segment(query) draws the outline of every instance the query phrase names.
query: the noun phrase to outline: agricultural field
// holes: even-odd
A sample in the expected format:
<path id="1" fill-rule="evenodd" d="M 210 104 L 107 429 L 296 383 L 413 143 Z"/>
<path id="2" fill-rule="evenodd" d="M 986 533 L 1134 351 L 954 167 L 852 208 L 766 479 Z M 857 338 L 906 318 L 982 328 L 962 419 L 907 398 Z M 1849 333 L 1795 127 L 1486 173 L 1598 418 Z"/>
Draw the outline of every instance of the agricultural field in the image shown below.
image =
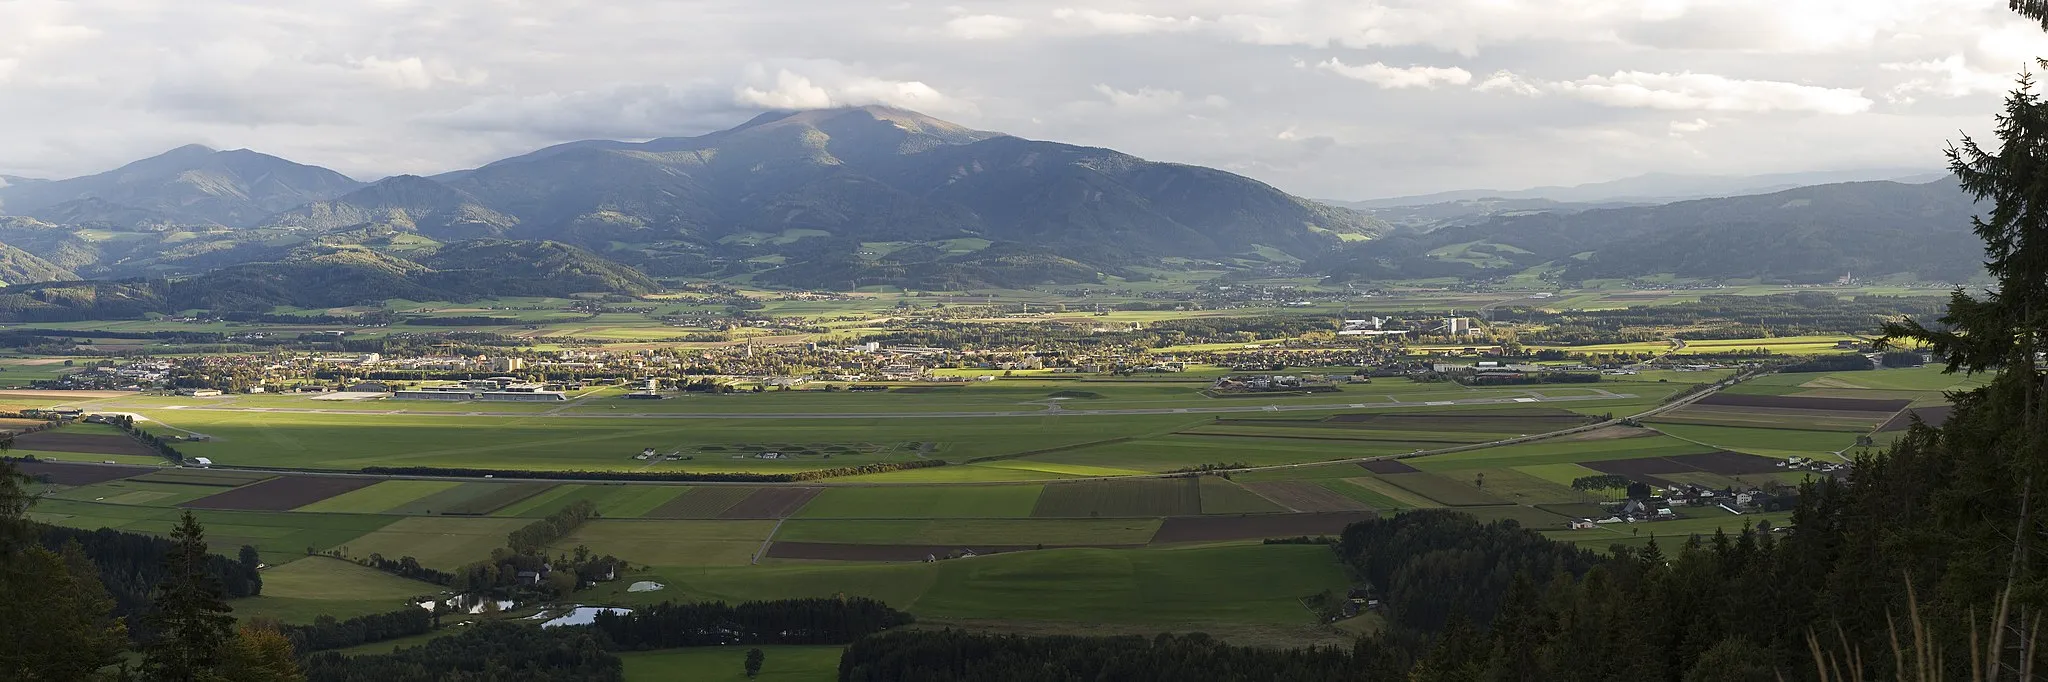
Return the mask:
<path id="1" fill-rule="evenodd" d="M 340 619 L 391 611 L 404 607 L 409 599 L 424 595 L 436 595 L 444 588 L 439 585 L 406 579 L 339 559 L 315 556 L 264 569 L 261 573 L 263 588 L 261 595 L 229 602 L 238 618 L 272 618 L 289 623 L 310 623 L 316 616 L 327 615 Z"/>
<path id="2" fill-rule="evenodd" d="M 587 522 L 550 549 L 555 552 L 566 552 L 583 545 L 598 554 L 611 554 L 634 564 L 664 566 L 745 566 L 767 539 L 775 524 L 771 521 L 668 521 L 600 519 Z"/>
<path id="3" fill-rule="evenodd" d="M 1048 518 L 1069 517 L 1093 518 L 1104 517 L 1150 517 L 1201 514 L 1201 493 L 1199 483 L 1194 477 L 1156 479 L 1119 479 L 1066 482 L 1047 484 L 1037 498 L 1031 516 Z"/>
<path id="4" fill-rule="evenodd" d="M 1030 516 L 1043 487 L 1038 485 L 1001 485 L 964 487 L 844 487 L 827 489 L 803 508 L 796 518 L 1018 518 Z"/>
<path id="5" fill-rule="evenodd" d="M 491 550 L 504 547 L 508 533 L 529 523 L 527 519 L 463 517 L 382 517 L 395 520 L 373 532 L 329 547 L 340 549 L 347 557 L 366 557 L 376 553 L 388 558 L 413 557 L 423 565 L 442 570 L 453 570 L 464 564 L 489 557 Z"/>

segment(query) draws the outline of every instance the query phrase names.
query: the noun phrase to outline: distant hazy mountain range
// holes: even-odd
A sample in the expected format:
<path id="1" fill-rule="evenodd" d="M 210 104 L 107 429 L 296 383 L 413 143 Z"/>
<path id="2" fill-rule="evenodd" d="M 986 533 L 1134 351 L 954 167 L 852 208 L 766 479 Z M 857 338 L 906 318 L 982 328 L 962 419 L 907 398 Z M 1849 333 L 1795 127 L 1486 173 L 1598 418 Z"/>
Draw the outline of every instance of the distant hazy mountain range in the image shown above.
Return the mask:
<path id="1" fill-rule="evenodd" d="M 0 280 L 10 284 L 140 278 L 140 282 L 22 286 L 0 291 L 0 316 L 106 314 L 143 309 L 341 305 L 392 297 L 641 292 L 656 287 L 650 276 L 735 278 L 789 286 L 836 288 L 884 283 L 923 288 L 1013 287 L 1146 276 L 1174 268 L 1295 268 L 1347 278 L 1493 276 L 1541 265 L 1574 276 L 1681 271 L 1687 277 L 1820 276 L 1847 264 L 1865 272 L 1961 273 L 1940 239 L 1966 226 L 1967 205 L 1952 186 L 1869 183 L 1804 188 L 1779 199 L 1745 198 L 1665 203 L 1676 198 L 1760 192 L 1816 182 L 1932 174 L 1911 169 L 1731 178 L 1655 175 L 1592 185 L 1507 192 L 1469 191 L 1332 205 L 1304 200 L 1245 177 L 1202 167 L 1146 161 L 1123 153 L 978 131 L 897 108 L 864 107 L 764 114 L 728 131 L 639 142 L 592 140 L 557 145 L 471 169 L 429 177 L 394 176 L 371 183 L 253 151 L 184 147 L 104 173 L 59 181 L 0 176 Z M 1789 254 L 1835 254 L 1804 265 L 1777 262 Z M 1763 250 L 1737 264 L 1716 255 Z"/>
<path id="2" fill-rule="evenodd" d="M 1915 184 L 1882 181 L 1827 184 L 1763 194 L 1676 202 L 1663 205 L 1507 215 L 1430 230 L 1396 230 L 1378 239 L 1326 255 L 1315 267 L 1342 279 L 1359 280 L 1449 277 L 1480 279 L 1503 277 L 1538 269 L 1562 284 L 1599 278 L 1631 278 L 1664 275 L 1703 280 L 1734 279 L 1792 283 L 1829 282 L 1848 274 L 1859 277 L 1910 276 L 1921 281 L 1963 282 L 1981 277 L 1981 244 L 1970 233 L 1970 217 L 1979 210 L 1951 179 Z"/>

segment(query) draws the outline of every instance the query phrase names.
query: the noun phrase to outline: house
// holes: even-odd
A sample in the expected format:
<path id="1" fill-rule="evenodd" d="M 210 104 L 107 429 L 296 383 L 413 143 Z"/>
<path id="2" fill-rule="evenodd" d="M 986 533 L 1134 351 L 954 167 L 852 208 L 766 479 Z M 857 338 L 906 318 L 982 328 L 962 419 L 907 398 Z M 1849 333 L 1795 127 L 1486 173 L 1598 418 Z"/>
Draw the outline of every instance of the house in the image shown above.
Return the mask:
<path id="1" fill-rule="evenodd" d="M 518 571 L 516 574 L 516 582 L 527 585 L 537 585 L 540 581 L 542 576 L 539 572 L 533 571 Z"/>

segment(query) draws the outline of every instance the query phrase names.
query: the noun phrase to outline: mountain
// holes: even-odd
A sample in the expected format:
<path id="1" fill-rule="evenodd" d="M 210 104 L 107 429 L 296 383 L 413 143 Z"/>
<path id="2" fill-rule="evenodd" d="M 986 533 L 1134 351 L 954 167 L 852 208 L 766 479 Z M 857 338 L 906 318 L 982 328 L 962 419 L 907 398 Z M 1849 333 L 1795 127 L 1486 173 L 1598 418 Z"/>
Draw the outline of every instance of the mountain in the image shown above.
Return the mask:
<path id="1" fill-rule="evenodd" d="M 400 175 L 365 185 L 326 170 L 252 152 L 185 147 L 102 174 L 56 181 L 9 181 L 0 191 L 0 241 L 42 258 L 59 269 L 90 278 L 184 279 L 253 263 L 274 274 L 317 266 L 306 254 L 371 253 L 426 269 L 400 278 L 412 285 L 446 284 L 461 292 L 521 290 L 510 278 L 477 279 L 476 259 L 511 258 L 600 291 L 652 289 L 645 275 L 736 278 L 807 287 L 899 284 L 950 289 L 1101 281 L 1106 275 L 1147 276 L 1155 268 L 1287 266 L 1384 229 L 1385 224 L 1354 211 L 1312 203 L 1245 177 L 1207 168 L 1149 161 L 1111 150 L 1022 139 L 884 106 L 765 113 L 726 131 L 637 142 L 590 140 L 557 145 L 464 171 L 428 177 Z M 531 251 L 505 257 L 508 242 L 572 244 L 577 252 Z M 250 283 L 272 299 L 275 288 L 260 278 Z"/>
<path id="2" fill-rule="evenodd" d="M 437 240 L 449 241 L 502 236 L 518 224 L 517 220 L 486 207 L 476 198 L 430 179 L 408 174 L 388 178 L 332 200 L 313 202 L 270 217 L 264 221 L 264 226 L 328 231 L 345 228 L 382 229 L 391 231 L 416 233 Z"/>
<path id="3" fill-rule="evenodd" d="M 1772 283 L 1829 282 L 1848 274 L 1864 278 L 1892 277 L 1931 281 L 1963 282 L 1982 278 L 1981 248 L 1970 232 L 1970 217 L 1979 210 L 1950 178 L 1917 185 L 1883 181 L 1820 185 L 1766 194 L 1677 202 L 1664 205 L 1494 217 L 1476 224 L 1451 226 L 1422 234 L 1404 231 L 1325 256 L 1313 265 L 1341 280 L 1451 277 L 1488 279 L 1535 271 L 1562 282 L 1665 275 L 1704 280 L 1751 280 Z"/>
<path id="4" fill-rule="evenodd" d="M 509 296 L 564 296 L 587 293 L 639 295 L 657 290 L 657 285 L 636 270 L 607 261 L 579 248 L 558 243 L 497 240 L 455 242 L 417 262 L 361 247 L 301 247 L 278 261 L 239 264 L 180 279 L 53 281 L 0 288 L 0 321 L 55 321 L 134 318 L 150 313 L 172 313 L 189 310 L 268 312 L 278 306 L 319 308 L 381 303 L 387 299 L 456 300 Z"/>
<path id="5" fill-rule="evenodd" d="M 606 256 L 665 275 L 802 267 L 860 257 L 862 244 L 906 242 L 937 247 L 949 240 L 973 239 L 1037 250 L 1081 264 L 1088 274 L 1175 257 L 1214 258 L 1250 257 L 1265 246 L 1299 258 L 1335 246 L 1347 235 L 1370 235 L 1381 225 L 1355 212 L 1314 204 L 1241 176 L 1199 167 L 1152 162 L 1109 150 L 1030 140 L 967 128 L 898 108 L 862 107 L 764 114 L 729 131 L 637 143 L 589 141 L 559 145 L 443 178 L 446 184 L 519 221 L 511 237 L 552 239 L 587 246 Z M 1055 268 L 1049 281 L 1073 281 L 1079 270 Z"/>
<path id="6" fill-rule="evenodd" d="M 1882 180 L 1913 184 L 1933 181 L 1946 176 L 1946 172 L 1924 168 L 1878 168 L 1853 170 L 1788 173 L 1741 176 L 1652 173 L 1610 181 L 1569 186 L 1546 186 L 1520 190 L 1458 190 L 1428 194 L 1350 201 L 1326 201 L 1333 205 L 1362 210 L 1428 205 L 1489 199 L 1504 200 L 1542 200 L 1571 203 L 1598 203 L 1609 202 L 1656 204 L 1693 199 L 1769 193 L 1806 186 Z"/>
<path id="7" fill-rule="evenodd" d="M 199 145 L 189 145 L 103 173 L 64 180 L 20 183 L 11 181 L 0 187 L 0 212 L 71 224 L 100 224 L 123 228 L 185 224 L 240 227 L 253 225 L 270 215 L 311 202 L 328 200 L 358 188 L 362 184 L 337 172 L 247 150 L 218 151 Z"/>

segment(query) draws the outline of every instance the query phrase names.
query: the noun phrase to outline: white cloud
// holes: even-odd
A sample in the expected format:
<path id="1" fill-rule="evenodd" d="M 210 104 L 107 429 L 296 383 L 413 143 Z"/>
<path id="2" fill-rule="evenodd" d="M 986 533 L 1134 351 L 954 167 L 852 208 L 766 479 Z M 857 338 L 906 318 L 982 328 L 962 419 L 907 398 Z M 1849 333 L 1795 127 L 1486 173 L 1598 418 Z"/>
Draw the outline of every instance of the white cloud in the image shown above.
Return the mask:
<path id="1" fill-rule="evenodd" d="M 950 97 L 920 81 L 898 81 L 847 74 L 831 68 L 821 81 L 788 69 L 778 69 L 770 79 L 765 78 L 765 69 L 756 69 L 755 81 L 765 81 L 736 87 L 733 101 L 742 106 L 770 109 L 811 109 L 874 104 L 883 104 L 939 115 L 973 112 L 974 104 Z"/>
<path id="2" fill-rule="evenodd" d="M 953 37 L 966 40 L 997 40 L 1015 36 L 1023 30 L 1025 22 L 1012 17 L 985 14 L 955 17 L 945 23 L 945 30 Z"/>
<path id="3" fill-rule="evenodd" d="M 1735 79 L 1714 74 L 1696 73 L 1655 73 L 1635 71 L 1618 71 L 1608 76 L 1596 75 L 1577 80 L 1556 82 L 1550 89 L 1589 101 L 1614 107 L 1752 113 L 1783 111 L 1835 114 L 1853 114 L 1867 111 L 1873 103 L 1857 89 L 1828 88 L 1776 81 Z"/>
<path id="4" fill-rule="evenodd" d="M 1969 67 L 1963 55 L 1957 54 L 1936 60 L 1884 63 L 1879 66 L 1883 70 L 1917 75 L 1906 81 L 1892 87 L 1886 94 L 1887 100 L 1899 103 L 1911 103 L 1923 94 L 1944 98 L 1955 98 L 1982 93 L 1999 93 L 2008 91 L 2015 87 L 2015 77 L 2008 75 L 1980 71 Z"/>
<path id="5" fill-rule="evenodd" d="M 1174 113 L 1197 108 L 1219 109 L 1230 105 L 1228 99 L 1214 95 L 1191 99 L 1180 91 L 1148 87 L 1142 87 L 1132 91 L 1121 90 L 1105 84 L 1096 84 L 1092 89 L 1103 96 L 1110 106 L 1123 113 L 1154 114 Z"/>
<path id="6" fill-rule="evenodd" d="M 1500 92 L 1525 96 L 1533 96 L 1540 95 L 1542 91 L 1540 87 L 1507 70 L 1497 70 L 1473 89 L 1483 92 Z"/>
<path id="7" fill-rule="evenodd" d="M 440 84 L 471 85 L 482 84 L 486 79 L 484 72 L 473 70 L 463 71 L 438 63 L 430 63 L 419 57 L 388 59 L 372 56 L 355 61 L 354 66 L 373 81 L 394 89 L 425 90 Z"/>
<path id="8" fill-rule="evenodd" d="M 1203 20 L 1198 17 L 1176 17 L 1127 12 L 1109 12 L 1093 9 L 1058 8 L 1052 11 L 1053 18 L 1096 34 L 1122 35 L 1185 31 L 1203 26 Z"/>
<path id="9" fill-rule="evenodd" d="M 1701 132 L 1713 127 L 1715 123 L 1703 118 L 1697 118 L 1691 121 L 1673 121 L 1668 124 L 1668 128 L 1671 134 L 1675 136 L 1690 133 Z"/>
<path id="10" fill-rule="evenodd" d="M 1455 67 L 1432 67 L 1426 66 L 1392 67 L 1379 62 L 1359 65 L 1348 65 L 1334 57 L 1315 65 L 1320 69 L 1332 72 L 1345 77 L 1363 81 L 1388 89 L 1419 88 L 1434 88 L 1440 85 L 1463 85 L 1469 83 L 1472 77 L 1468 71 Z"/>

